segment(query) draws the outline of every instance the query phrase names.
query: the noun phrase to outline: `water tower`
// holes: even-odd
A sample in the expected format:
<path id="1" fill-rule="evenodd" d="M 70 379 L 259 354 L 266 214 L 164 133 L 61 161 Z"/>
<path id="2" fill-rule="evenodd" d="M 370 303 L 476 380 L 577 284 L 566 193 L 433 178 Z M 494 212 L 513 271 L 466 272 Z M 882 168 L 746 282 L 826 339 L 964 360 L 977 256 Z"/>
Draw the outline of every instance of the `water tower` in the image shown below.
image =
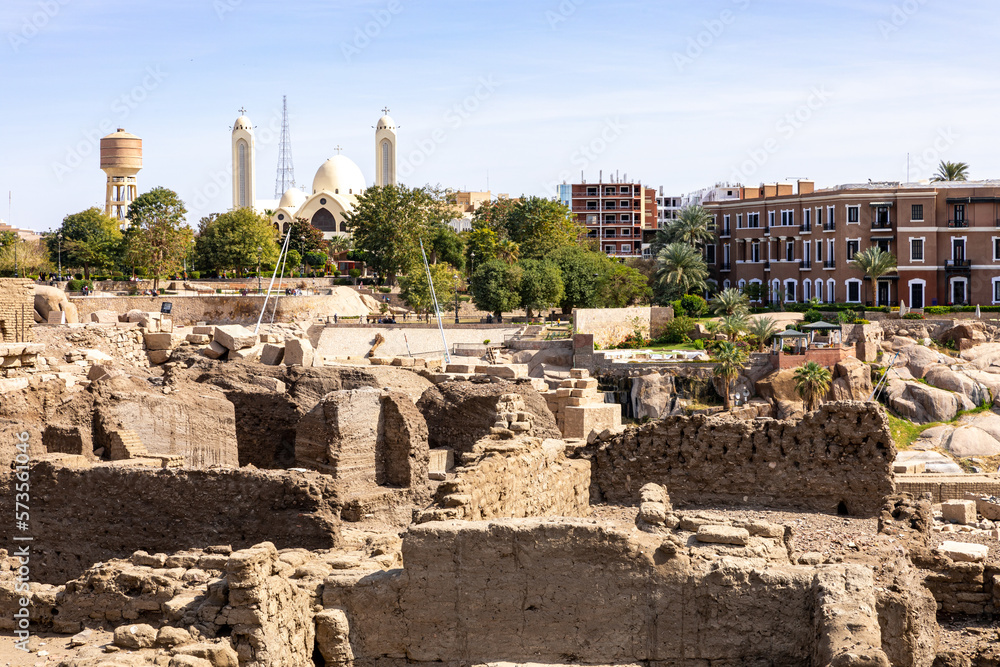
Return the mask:
<path id="1" fill-rule="evenodd" d="M 137 187 L 136 174 L 142 169 L 142 139 L 119 128 L 115 132 L 102 138 L 100 144 L 100 158 L 101 168 L 107 175 L 106 203 L 105 214 L 120 220 L 125 218 L 129 207 L 137 196 Z"/>

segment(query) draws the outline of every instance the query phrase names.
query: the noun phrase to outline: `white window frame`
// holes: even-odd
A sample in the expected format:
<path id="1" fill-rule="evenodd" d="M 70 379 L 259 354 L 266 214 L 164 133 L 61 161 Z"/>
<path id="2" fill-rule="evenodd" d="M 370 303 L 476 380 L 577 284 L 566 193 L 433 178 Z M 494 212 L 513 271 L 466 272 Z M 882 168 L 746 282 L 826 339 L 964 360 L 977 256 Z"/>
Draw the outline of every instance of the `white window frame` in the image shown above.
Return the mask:
<path id="1" fill-rule="evenodd" d="M 827 280 L 827 299 L 826 303 L 836 303 L 836 281 L 831 278 Z"/>
<path id="2" fill-rule="evenodd" d="M 816 215 L 816 219 L 815 221 L 817 225 L 822 226 L 823 224 L 823 208 L 824 207 L 820 206 L 815 207 Z"/>
<path id="3" fill-rule="evenodd" d="M 857 249 L 856 253 L 861 251 L 861 236 L 856 238 L 849 238 L 845 239 L 845 260 L 849 262 L 853 259 L 850 255 L 850 248 L 849 244 L 852 242 L 857 242 Z"/>
<path id="4" fill-rule="evenodd" d="M 926 237 L 910 237 L 909 241 L 910 261 L 912 263 L 925 263 L 926 261 L 927 248 L 926 241 Z M 913 255 L 913 241 L 920 241 L 922 250 L 921 255 L 921 259 L 915 259 Z"/>
<path id="5" fill-rule="evenodd" d="M 784 209 L 780 211 L 781 219 L 781 226 L 794 226 L 794 209 Z"/>
<path id="6" fill-rule="evenodd" d="M 799 303 L 799 297 L 798 280 L 791 278 L 783 280 L 782 286 L 784 290 L 786 303 Z M 794 291 L 794 298 L 788 300 L 789 286 L 790 284 Z"/>
<path id="7" fill-rule="evenodd" d="M 815 287 L 814 294 L 818 300 L 822 303 L 826 302 L 824 298 L 825 292 L 823 279 L 819 279 L 817 278 L 814 283 Z"/>
<path id="8" fill-rule="evenodd" d="M 811 300 L 812 282 L 807 279 L 802 281 L 802 303 L 805 303 Z"/>
<path id="9" fill-rule="evenodd" d="M 771 281 L 771 295 L 772 301 L 779 302 L 784 301 L 784 295 L 780 293 L 780 299 L 779 297 L 779 293 L 782 288 L 781 281 L 776 278 Z"/>
<path id="10" fill-rule="evenodd" d="M 737 283 L 737 288 L 742 292 L 745 288 L 747 283 L 745 279 L 740 279 Z"/>
<path id="11" fill-rule="evenodd" d="M 815 260 L 817 264 L 821 264 L 823 261 L 823 243 L 822 239 L 818 239 L 816 243 L 816 258 Z"/>
<path id="12" fill-rule="evenodd" d="M 845 303 L 861 303 L 863 288 L 863 283 L 862 279 L 853 278 L 845 280 Z M 852 284 L 857 284 L 857 299 L 853 301 L 850 297 L 850 289 Z"/>
<path id="13" fill-rule="evenodd" d="M 743 226 L 743 215 L 742 213 L 738 213 L 736 217 L 736 228 L 740 230 Z"/>
<path id="14" fill-rule="evenodd" d="M 995 305 L 1000 304 L 1000 299 L 998 299 L 998 285 L 1000 285 L 1000 277 L 992 277 L 992 304 Z"/>
<path id="15" fill-rule="evenodd" d="M 995 262 L 1000 261 L 1000 255 L 997 254 L 998 245 L 997 241 L 1000 240 L 1000 237 L 996 236 L 991 237 L 991 242 L 993 253 L 993 261 Z"/>
<path id="16" fill-rule="evenodd" d="M 731 285 L 731 281 L 729 279 L 725 279 L 723 282 L 723 289 L 730 289 Z"/>
<path id="17" fill-rule="evenodd" d="M 614 245 L 605 245 L 605 253 L 608 254 L 612 255 L 616 254 L 616 246 Z"/>
<path id="18" fill-rule="evenodd" d="M 827 261 L 835 262 L 835 239 L 829 239 L 827 243 L 828 248 L 827 255 Z"/>
<path id="19" fill-rule="evenodd" d="M 808 227 L 811 222 L 811 213 L 812 209 L 807 207 L 803 208 L 803 225 Z M 809 231 L 805 231 L 804 233 L 809 233 Z"/>
<path id="20" fill-rule="evenodd" d="M 971 301 L 969 293 L 969 283 L 968 278 L 960 276 L 956 276 L 949 279 L 948 290 L 948 301 L 951 303 L 955 303 L 954 298 L 954 285 L 960 282 L 964 284 L 964 292 L 966 297 L 965 301 Z"/>
<path id="21" fill-rule="evenodd" d="M 955 240 L 962 240 L 965 251 L 965 257 L 962 259 L 968 259 L 969 252 L 968 237 L 966 236 L 950 236 L 950 242 L 951 258 L 954 262 L 955 258 Z"/>
<path id="22" fill-rule="evenodd" d="M 785 261 L 794 262 L 795 260 L 795 245 L 794 240 L 789 240 L 785 242 L 785 252 L 783 258 Z M 789 259 L 789 249 L 791 249 L 791 259 Z"/>
<path id="23" fill-rule="evenodd" d="M 920 219 L 912 217 L 913 209 L 914 204 L 911 204 L 911 214 L 910 218 L 911 222 L 915 221 L 922 222 L 925 220 L 924 204 L 915 204 L 921 206 L 921 215 Z"/>
<path id="24" fill-rule="evenodd" d="M 827 206 L 827 224 L 831 225 L 835 225 L 835 214 L 836 206 Z"/>
<path id="25" fill-rule="evenodd" d="M 770 210 L 767 217 L 768 223 L 768 228 L 772 228 L 775 227 L 775 211 Z"/>
<path id="26" fill-rule="evenodd" d="M 847 224 L 851 225 L 856 224 L 860 225 L 860 205 L 845 205 L 846 212 L 846 216 L 845 220 Z M 855 213 L 857 220 L 851 222 L 851 214 L 852 210 Z"/>
<path id="27" fill-rule="evenodd" d="M 631 254 L 631 244 L 624 244 L 620 247 L 622 248 L 621 253 L 624 254 Z"/>
<path id="28" fill-rule="evenodd" d="M 761 262 L 760 244 L 759 240 L 751 243 L 750 262 Z M 756 260 L 754 258 L 756 254 Z"/>
<path id="29" fill-rule="evenodd" d="M 917 284 L 922 285 L 923 299 L 923 303 L 921 307 L 922 308 L 926 307 L 928 293 L 927 295 L 926 279 L 910 279 L 907 284 L 907 294 L 909 298 L 909 307 L 913 308 L 913 286 Z"/>
<path id="30" fill-rule="evenodd" d="M 730 263 L 731 252 L 730 249 L 730 245 L 730 243 L 723 244 L 723 263 L 726 264 Z"/>
<path id="31" fill-rule="evenodd" d="M 705 244 L 705 258 L 706 264 L 712 266 L 716 265 L 718 260 L 718 256 L 716 244 Z M 712 260 L 710 263 L 708 260 L 708 249 L 710 246 L 712 249 Z"/>
<path id="32" fill-rule="evenodd" d="M 812 259 L 811 254 L 811 242 L 808 240 L 803 240 L 803 253 L 802 251 L 803 262 L 811 262 Z"/>
<path id="33" fill-rule="evenodd" d="M 761 279 L 755 278 L 750 280 L 747 284 L 756 284 L 763 285 L 763 281 Z M 761 297 L 759 302 L 763 302 L 762 301 L 764 297 L 763 289 L 762 287 Z"/>

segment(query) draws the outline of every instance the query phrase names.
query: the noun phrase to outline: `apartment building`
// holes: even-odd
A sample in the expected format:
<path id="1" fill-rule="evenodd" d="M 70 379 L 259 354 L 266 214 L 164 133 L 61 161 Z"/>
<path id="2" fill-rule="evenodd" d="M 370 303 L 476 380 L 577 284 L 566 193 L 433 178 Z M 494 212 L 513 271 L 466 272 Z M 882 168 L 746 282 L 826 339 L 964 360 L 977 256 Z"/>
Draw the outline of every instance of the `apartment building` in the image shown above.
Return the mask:
<path id="1" fill-rule="evenodd" d="M 763 301 L 802 302 L 816 297 L 819 301 L 867 304 L 898 305 L 901 300 L 911 308 L 953 304 L 1000 304 L 1000 181 L 929 183 L 873 183 L 844 185 L 817 191 L 811 181 L 800 181 L 796 184 L 782 183 L 740 189 L 740 199 L 705 203 L 705 207 L 716 219 L 717 248 L 714 275 L 721 287 L 740 287 L 759 282 Z M 896 256 L 899 271 L 878 280 L 876 286 L 850 263 L 855 253 L 875 244 Z"/>
<path id="2" fill-rule="evenodd" d="M 668 225 L 671 221 L 676 219 L 682 209 L 682 195 L 672 196 L 665 193 L 665 188 L 660 186 L 656 197 L 657 211 L 657 221 L 656 228 L 663 228 Z"/>
<path id="3" fill-rule="evenodd" d="M 572 184 L 570 188 L 570 209 L 580 223 L 587 227 L 589 238 L 598 239 L 600 248 L 609 255 L 617 257 L 640 257 L 642 253 L 642 230 L 655 228 L 657 219 L 656 190 L 635 182 L 601 182 Z M 560 188 L 560 199 L 565 191 Z"/>

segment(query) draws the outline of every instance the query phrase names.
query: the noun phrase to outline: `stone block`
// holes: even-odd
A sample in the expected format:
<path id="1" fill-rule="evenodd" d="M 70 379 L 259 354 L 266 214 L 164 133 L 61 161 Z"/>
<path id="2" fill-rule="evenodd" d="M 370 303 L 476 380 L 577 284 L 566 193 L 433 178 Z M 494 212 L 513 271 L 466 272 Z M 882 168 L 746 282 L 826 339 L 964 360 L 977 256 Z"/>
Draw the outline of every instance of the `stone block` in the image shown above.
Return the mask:
<path id="1" fill-rule="evenodd" d="M 412 368 L 414 365 L 414 359 L 410 357 L 394 357 L 392 360 L 391 365 L 395 367 Z"/>
<path id="2" fill-rule="evenodd" d="M 260 361 L 262 364 L 275 366 L 281 364 L 284 357 L 285 346 L 268 343 L 263 346 L 260 357 Z"/>
<path id="3" fill-rule="evenodd" d="M 574 379 L 584 379 L 589 377 L 589 372 L 587 369 L 579 368 L 574 368 L 570 370 L 570 377 Z"/>
<path id="4" fill-rule="evenodd" d="M 447 471 L 454 468 L 454 450 L 447 448 L 436 448 L 429 450 L 429 478 L 433 480 L 442 480 L 446 479 Z"/>
<path id="5" fill-rule="evenodd" d="M 206 334 L 192 334 L 194 333 L 185 335 L 185 340 L 190 343 L 198 345 L 205 345 L 211 343 L 211 337 Z"/>
<path id="6" fill-rule="evenodd" d="M 621 407 L 617 404 L 594 403 L 587 405 L 575 405 L 571 403 L 563 409 L 565 422 L 562 431 L 564 437 L 568 438 L 583 439 L 587 438 L 592 431 L 602 432 L 606 429 L 616 431 L 621 429 Z M 567 401 L 585 400 L 571 398 Z"/>
<path id="7" fill-rule="evenodd" d="M 924 473 L 926 468 L 925 462 L 919 461 L 911 461 L 907 462 L 898 462 L 893 464 L 893 472 L 897 474 L 917 474 Z"/>
<path id="8" fill-rule="evenodd" d="M 305 339 L 294 338 L 286 341 L 283 360 L 283 363 L 289 366 L 298 366 L 309 367 L 313 366 L 314 351 L 310 342 Z"/>
<path id="9" fill-rule="evenodd" d="M 529 370 L 527 364 L 503 364 L 505 365 L 488 366 L 486 373 L 488 375 L 505 379 L 514 379 L 527 377 Z"/>
<path id="10" fill-rule="evenodd" d="M 66 313 L 63 311 L 55 310 L 51 310 L 48 314 L 46 321 L 49 324 L 55 324 L 59 325 L 66 324 Z"/>
<path id="11" fill-rule="evenodd" d="M 944 541 L 937 549 L 938 552 L 957 562 L 984 562 L 990 548 L 986 545 L 948 541 Z"/>
<path id="12" fill-rule="evenodd" d="M 977 512 L 989 521 L 1000 521 L 1000 503 L 993 502 L 985 498 L 976 498 L 975 500 Z"/>
<path id="13" fill-rule="evenodd" d="M 703 525 L 698 528 L 696 535 L 697 540 L 704 543 L 725 544 L 740 546 L 745 546 L 749 540 L 749 532 L 744 528 L 739 528 L 731 526 L 713 525 Z"/>
<path id="14" fill-rule="evenodd" d="M 150 364 L 162 364 L 169 360 L 172 353 L 170 349 L 149 349 L 147 354 Z M 153 334 L 157 336 L 162 334 Z"/>
<path id="15" fill-rule="evenodd" d="M 229 351 L 221 344 L 213 341 L 211 344 L 201 349 L 199 353 L 211 359 L 219 359 Z"/>
<path id="16" fill-rule="evenodd" d="M 118 323 L 118 315 L 114 311 L 106 310 L 99 310 L 91 313 L 90 316 L 90 321 L 100 323 Z"/>
<path id="17" fill-rule="evenodd" d="M 171 333 L 146 333 L 144 336 L 144 341 L 148 350 L 155 351 L 169 350 L 172 349 L 173 337 Z"/>
<path id="18" fill-rule="evenodd" d="M 445 372 L 450 373 L 461 373 L 470 374 L 475 373 L 476 367 L 475 365 L 465 364 L 448 364 L 446 367 Z"/>
<path id="19" fill-rule="evenodd" d="M 238 350 L 251 347 L 258 344 L 258 339 L 257 335 L 247 328 L 240 325 L 216 326 L 213 341 L 218 343 L 230 350 Z"/>
<path id="20" fill-rule="evenodd" d="M 575 380 L 575 388 L 582 389 L 597 390 L 599 383 L 596 378 L 588 378 L 584 379 L 579 379 Z"/>
<path id="21" fill-rule="evenodd" d="M 572 389 L 570 395 L 571 397 L 582 398 L 586 398 L 590 394 L 586 390 L 582 389 Z"/>
<path id="22" fill-rule="evenodd" d="M 160 323 L 160 332 L 172 333 L 173 329 L 172 318 L 161 318 Z"/>
<path id="23" fill-rule="evenodd" d="M 204 335 L 213 336 L 216 327 L 214 326 L 197 325 L 192 328 L 192 333 L 198 335 Z"/>
<path id="24" fill-rule="evenodd" d="M 587 403 L 587 399 L 582 397 L 574 397 L 572 396 L 566 399 L 566 406 L 582 406 Z"/>
<path id="25" fill-rule="evenodd" d="M 555 396 L 559 398 L 567 398 L 571 396 L 574 390 L 569 388 L 559 387 L 555 392 Z"/>
<path id="26" fill-rule="evenodd" d="M 230 350 L 228 358 L 230 360 L 236 360 L 238 359 L 251 361 L 255 361 L 259 360 L 262 350 L 264 346 L 261 343 L 248 348 L 242 348 L 238 350 Z"/>
<path id="27" fill-rule="evenodd" d="M 942 503 L 942 515 L 945 520 L 963 525 L 967 525 L 975 523 L 977 519 L 976 502 L 971 500 L 953 500 Z"/>

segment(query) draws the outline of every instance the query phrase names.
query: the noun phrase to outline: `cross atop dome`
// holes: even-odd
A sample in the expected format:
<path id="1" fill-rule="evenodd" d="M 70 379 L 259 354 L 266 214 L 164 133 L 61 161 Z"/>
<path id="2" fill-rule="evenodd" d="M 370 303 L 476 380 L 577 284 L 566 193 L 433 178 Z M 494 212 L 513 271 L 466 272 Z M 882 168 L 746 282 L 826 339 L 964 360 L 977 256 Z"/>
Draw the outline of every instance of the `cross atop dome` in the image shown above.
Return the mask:
<path id="1" fill-rule="evenodd" d="M 336 150 L 338 155 L 340 155 L 342 150 L 343 150 L 341 146 L 338 144 L 339 145 L 335 147 L 335 151 Z"/>
<path id="2" fill-rule="evenodd" d="M 243 106 L 239 111 L 239 112 L 241 115 L 245 115 L 246 113 L 246 109 Z"/>
<path id="3" fill-rule="evenodd" d="M 383 114 L 387 116 L 390 111 L 390 110 L 388 107 L 384 107 L 382 110 Z"/>

